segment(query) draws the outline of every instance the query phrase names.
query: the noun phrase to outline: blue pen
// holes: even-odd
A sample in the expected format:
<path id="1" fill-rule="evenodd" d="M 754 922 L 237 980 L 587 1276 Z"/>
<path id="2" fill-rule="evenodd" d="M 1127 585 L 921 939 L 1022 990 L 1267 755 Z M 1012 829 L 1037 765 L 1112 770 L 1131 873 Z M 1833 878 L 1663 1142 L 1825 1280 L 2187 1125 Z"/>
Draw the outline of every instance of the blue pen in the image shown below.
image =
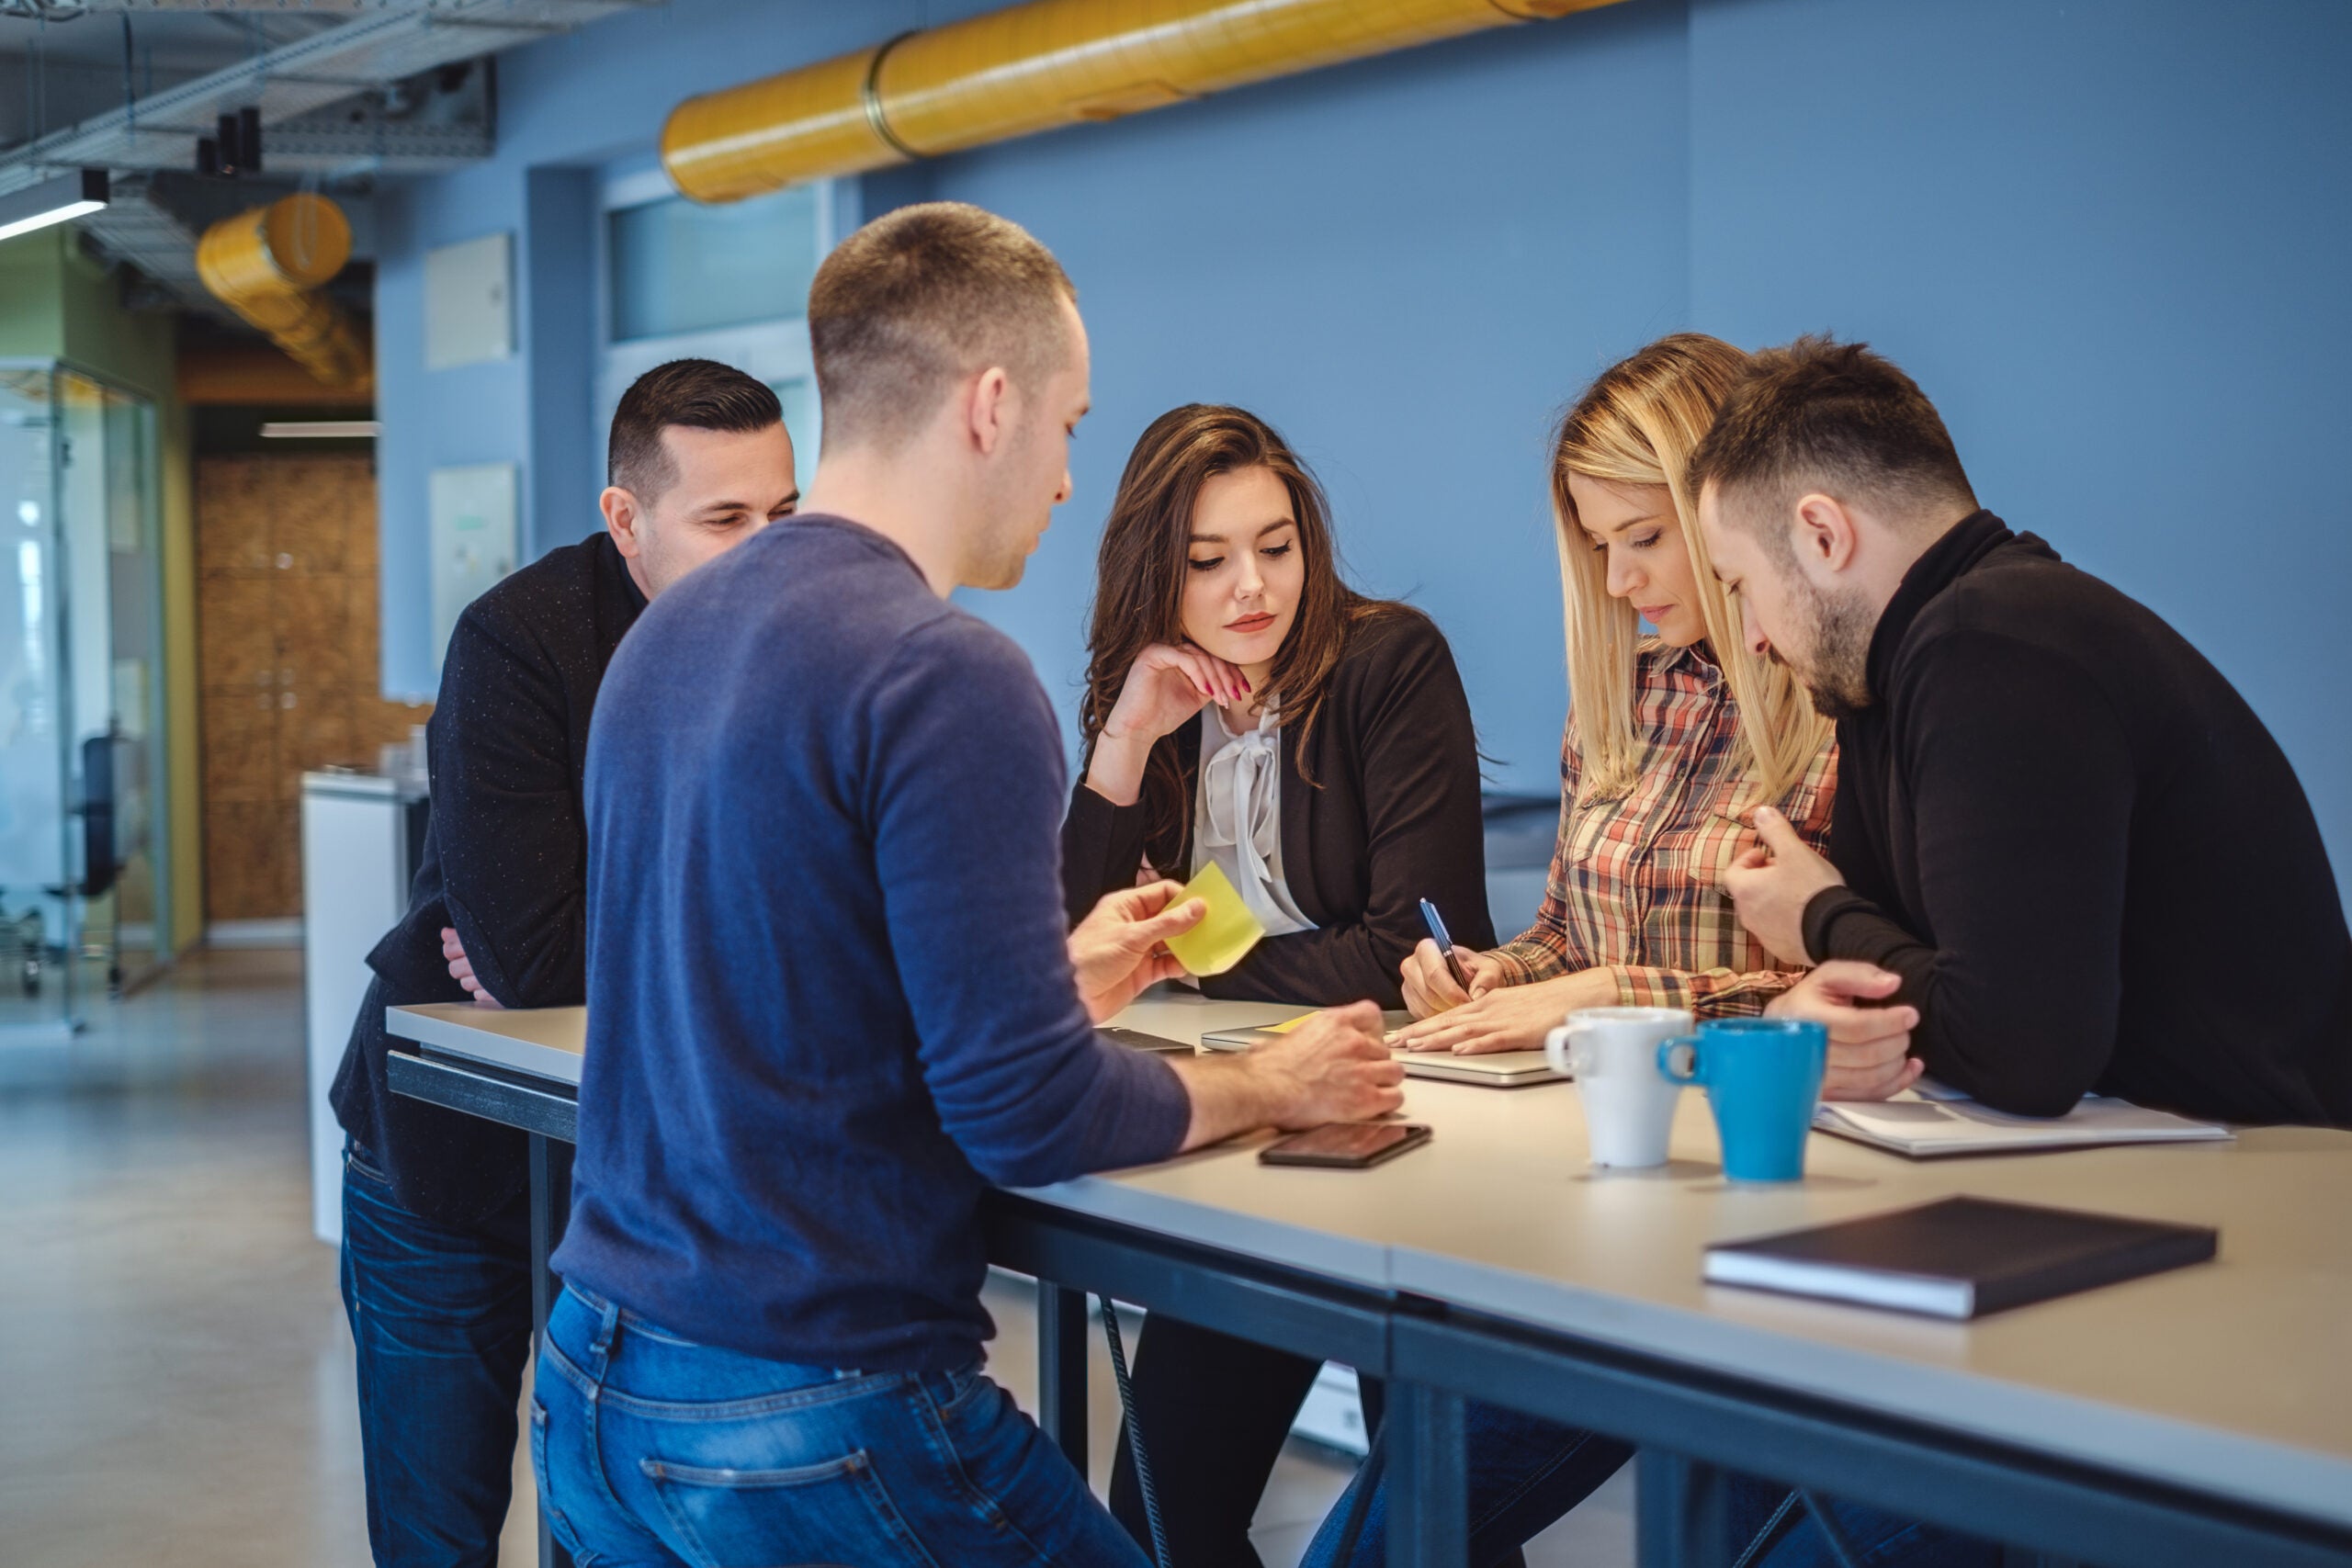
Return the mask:
<path id="1" fill-rule="evenodd" d="M 1421 914 L 1431 938 L 1446 961 L 1450 973 L 1465 995 L 1471 990 L 1472 982 L 1455 952 L 1454 946 L 1435 906 L 1429 898 L 1423 897 L 1419 900 Z"/>

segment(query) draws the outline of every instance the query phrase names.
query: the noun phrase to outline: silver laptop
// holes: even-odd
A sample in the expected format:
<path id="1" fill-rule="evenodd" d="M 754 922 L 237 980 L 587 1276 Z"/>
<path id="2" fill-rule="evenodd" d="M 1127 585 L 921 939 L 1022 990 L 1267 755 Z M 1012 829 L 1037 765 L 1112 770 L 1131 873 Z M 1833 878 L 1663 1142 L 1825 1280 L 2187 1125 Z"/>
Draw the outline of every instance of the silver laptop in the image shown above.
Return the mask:
<path id="1" fill-rule="evenodd" d="M 1494 1053 L 1474 1055 L 1398 1051 L 1394 1053 L 1408 1076 L 1500 1088 L 1515 1088 L 1564 1079 L 1566 1076 L 1553 1071 L 1541 1050 Z M 1215 1032 L 1202 1035 L 1202 1048 L 1212 1051 L 1242 1051 L 1280 1036 L 1273 1029 L 1260 1027 Z M 1385 1025 L 1392 1031 L 1411 1021 L 1409 1013 L 1393 1010 L 1383 1015 Z"/>

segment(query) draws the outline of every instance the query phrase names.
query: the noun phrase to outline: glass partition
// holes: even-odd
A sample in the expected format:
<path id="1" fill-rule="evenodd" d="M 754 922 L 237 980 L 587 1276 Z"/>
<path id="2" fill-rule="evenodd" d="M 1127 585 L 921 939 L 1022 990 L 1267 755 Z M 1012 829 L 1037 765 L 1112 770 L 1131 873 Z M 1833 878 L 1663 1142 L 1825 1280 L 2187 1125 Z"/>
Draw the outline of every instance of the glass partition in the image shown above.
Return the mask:
<path id="1" fill-rule="evenodd" d="M 70 1031 L 89 1000 L 151 975 L 172 950 L 166 918 L 159 551 L 153 405 L 62 366 L 0 363 L 0 1034 Z"/>
<path id="2" fill-rule="evenodd" d="M 160 521 L 156 481 L 154 410 L 142 399 L 66 374 L 64 381 L 91 412 L 86 423 L 101 439 L 99 495 L 102 499 L 104 642 L 106 684 L 92 694 L 107 706 L 76 704 L 84 735 L 83 775 L 85 803 L 110 795 L 112 886 L 92 900 L 92 919 L 102 910 L 111 920 L 111 953 L 104 954 L 114 987 L 135 987 L 171 954 L 163 898 L 168 872 L 161 852 L 160 793 L 167 774 L 163 718 Z M 73 537 L 88 539 L 90 551 L 100 554 L 100 531 L 95 520 Z M 102 742 L 108 752 L 103 763 L 88 752 Z M 93 782 L 93 767 L 110 776 Z M 82 466 L 78 452 L 67 472 Z"/>
<path id="3" fill-rule="evenodd" d="M 70 901 L 62 896 L 69 855 L 65 738 L 69 730 L 61 609 L 62 581 L 51 371 L 0 369 L 0 1035 L 62 1028 L 74 1016 L 74 967 L 62 960 L 78 946 Z"/>

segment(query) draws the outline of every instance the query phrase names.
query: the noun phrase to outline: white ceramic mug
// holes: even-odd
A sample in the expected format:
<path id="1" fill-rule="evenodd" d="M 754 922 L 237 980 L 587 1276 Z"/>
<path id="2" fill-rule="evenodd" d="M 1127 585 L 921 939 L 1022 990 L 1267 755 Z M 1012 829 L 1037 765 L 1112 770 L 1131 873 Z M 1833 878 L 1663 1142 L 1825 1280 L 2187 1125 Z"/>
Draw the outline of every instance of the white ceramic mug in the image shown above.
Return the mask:
<path id="1" fill-rule="evenodd" d="M 1625 1168 L 1655 1167 L 1667 1163 L 1671 1125 L 1682 1086 L 1661 1072 L 1657 1061 L 1659 1044 L 1692 1031 L 1694 1015 L 1685 1010 L 1648 1007 L 1607 1007 L 1577 1010 L 1544 1038 L 1545 1057 L 1553 1069 L 1574 1077 L 1584 1107 L 1592 1162 L 1598 1166 Z"/>

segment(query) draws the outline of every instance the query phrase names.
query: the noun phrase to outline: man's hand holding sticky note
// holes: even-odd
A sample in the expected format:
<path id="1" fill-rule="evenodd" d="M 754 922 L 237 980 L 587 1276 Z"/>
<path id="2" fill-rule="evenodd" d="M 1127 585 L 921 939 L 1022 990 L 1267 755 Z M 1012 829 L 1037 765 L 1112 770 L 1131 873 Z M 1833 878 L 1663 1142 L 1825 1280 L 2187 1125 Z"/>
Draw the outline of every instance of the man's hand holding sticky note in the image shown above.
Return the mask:
<path id="1" fill-rule="evenodd" d="M 1263 928 L 1220 868 L 1213 863 L 1204 867 L 1182 890 L 1176 901 L 1198 897 L 1205 903 L 1208 915 L 1191 931 L 1167 940 L 1168 950 L 1195 976 L 1223 974 L 1239 962 L 1265 934 Z"/>

